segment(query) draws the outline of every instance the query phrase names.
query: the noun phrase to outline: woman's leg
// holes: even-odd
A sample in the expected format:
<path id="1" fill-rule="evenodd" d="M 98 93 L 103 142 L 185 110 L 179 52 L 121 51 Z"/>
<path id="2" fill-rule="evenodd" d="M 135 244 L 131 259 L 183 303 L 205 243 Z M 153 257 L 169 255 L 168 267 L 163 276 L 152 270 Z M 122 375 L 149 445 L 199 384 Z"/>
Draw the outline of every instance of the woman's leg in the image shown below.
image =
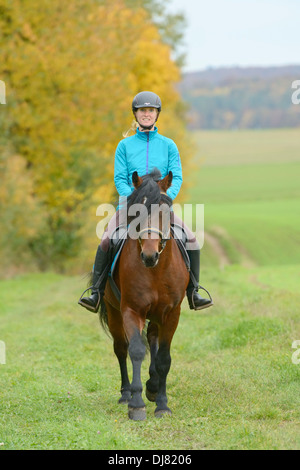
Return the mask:
<path id="1" fill-rule="evenodd" d="M 213 305 L 212 299 L 206 299 L 200 296 L 198 292 L 199 285 L 200 271 L 200 246 L 195 236 L 189 228 L 179 217 L 174 214 L 173 223 L 182 227 L 187 237 L 186 248 L 189 257 L 190 263 L 190 280 L 187 289 L 187 296 L 190 308 L 196 310 L 200 310 L 208 307 Z"/>
<path id="2" fill-rule="evenodd" d="M 119 223 L 119 212 L 117 211 L 111 219 L 102 237 L 101 242 L 97 250 L 93 270 L 93 276 L 91 290 L 91 295 L 88 297 L 81 297 L 78 303 L 89 310 L 96 313 L 99 308 L 101 296 L 103 296 L 108 275 L 111 264 L 110 253 L 109 249 L 111 236 L 114 234 Z"/>

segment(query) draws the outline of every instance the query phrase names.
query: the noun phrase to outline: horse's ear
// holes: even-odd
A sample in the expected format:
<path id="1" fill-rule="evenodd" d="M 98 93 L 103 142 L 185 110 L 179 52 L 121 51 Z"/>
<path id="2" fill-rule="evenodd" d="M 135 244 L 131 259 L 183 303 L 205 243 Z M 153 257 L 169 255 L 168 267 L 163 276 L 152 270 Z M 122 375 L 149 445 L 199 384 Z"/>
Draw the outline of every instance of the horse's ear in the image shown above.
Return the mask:
<path id="1" fill-rule="evenodd" d="M 138 172 L 136 171 L 134 171 L 132 175 L 132 181 L 135 188 L 136 189 L 141 185 L 143 181 L 141 177 L 138 176 Z"/>
<path id="2" fill-rule="evenodd" d="M 172 171 L 169 171 L 168 175 L 159 182 L 159 185 L 161 189 L 165 192 L 166 192 L 169 187 L 170 187 L 172 183 L 173 175 Z"/>

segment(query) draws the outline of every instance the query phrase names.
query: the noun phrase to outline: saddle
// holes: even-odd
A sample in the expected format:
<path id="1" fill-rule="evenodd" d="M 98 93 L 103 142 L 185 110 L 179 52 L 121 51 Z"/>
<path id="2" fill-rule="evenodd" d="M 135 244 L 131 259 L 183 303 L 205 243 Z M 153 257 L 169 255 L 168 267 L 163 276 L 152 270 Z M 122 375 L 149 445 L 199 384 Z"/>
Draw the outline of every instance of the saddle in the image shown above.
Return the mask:
<path id="1" fill-rule="evenodd" d="M 120 303 L 121 298 L 121 294 L 117 285 L 114 279 L 114 277 L 116 266 L 124 245 L 128 237 L 128 228 L 123 226 L 119 226 L 114 231 L 111 236 L 110 243 L 111 263 L 111 267 L 108 275 L 108 279 L 113 292 Z M 185 234 L 184 228 L 176 224 L 171 224 L 170 228 L 171 236 L 175 240 L 184 260 L 187 270 L 190 271 L 190 260 L 186 248 L 186 243 L 188 238 L 186 232 Z"/>

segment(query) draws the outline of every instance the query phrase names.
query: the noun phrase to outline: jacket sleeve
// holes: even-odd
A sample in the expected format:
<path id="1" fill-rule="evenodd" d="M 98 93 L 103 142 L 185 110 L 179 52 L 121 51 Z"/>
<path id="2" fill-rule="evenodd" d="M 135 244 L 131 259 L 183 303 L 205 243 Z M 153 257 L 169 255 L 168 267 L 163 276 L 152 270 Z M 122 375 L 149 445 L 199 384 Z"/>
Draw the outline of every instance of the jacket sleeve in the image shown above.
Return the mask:
<path id="1" fill-rule="evenodd" d="M 116 188 L 120 196 L 128 196 L 131 194 L 132 190 L 128 182 L 128 172 L 125 147 L 122 140 L 118 145 L 115 153 L 114 174 L 114 180 Z"/>
<path id="2" fill-rule="evenodd" d="M 178 194 L 182 184 L 182 169 L 180 157 L 178 149 L 175 143 L 172 140 L 169 146 L 169 157 L 168 172 L 172 170 L 173 176 L 172 185 L 167 191 L 168 196 L 169 196 L 174 200 Z"/>

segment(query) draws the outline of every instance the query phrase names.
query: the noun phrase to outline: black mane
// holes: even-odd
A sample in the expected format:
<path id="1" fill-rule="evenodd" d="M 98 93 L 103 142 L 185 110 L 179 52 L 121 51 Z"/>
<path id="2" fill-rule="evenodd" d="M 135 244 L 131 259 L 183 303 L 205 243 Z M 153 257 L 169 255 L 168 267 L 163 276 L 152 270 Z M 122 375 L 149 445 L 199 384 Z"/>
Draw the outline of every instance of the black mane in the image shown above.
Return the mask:
<path id="1" fill-rule="evenodd" d="M 127 204 L 128 209 L 134 204 L 142 204 L 146 206 L 148 213 L 152 204 L 156 204 L 165 203 L 171 207 L 172 203 L 172 199 L 168 196 L 166 194 L 162 194 L 159 187 L 157 183 L 161 180 L 161 173 L 156 167 L 151 173 L 146 175 L 142 176 L 143 182 L 138 188 L 134 190 L 132 194 L 128 197 Z"/>

